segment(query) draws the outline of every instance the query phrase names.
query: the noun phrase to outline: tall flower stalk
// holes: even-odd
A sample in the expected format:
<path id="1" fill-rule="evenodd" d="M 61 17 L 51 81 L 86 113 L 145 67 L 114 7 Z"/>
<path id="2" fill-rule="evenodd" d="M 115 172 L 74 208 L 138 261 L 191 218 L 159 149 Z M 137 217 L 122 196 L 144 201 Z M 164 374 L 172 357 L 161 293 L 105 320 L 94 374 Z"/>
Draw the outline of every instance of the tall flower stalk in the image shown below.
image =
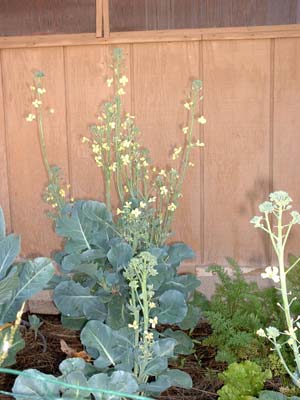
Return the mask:
<path id="1" fill-rule="evenodd" d="M 113 89 L 114 93 L 111 101 L 104 104 L 103 111 L 98 118 L 99 123 L 91 127 L 91 138 L 83 137 L 82 141 L 90 143 L 97 166 L 102 169 L 105 182 L 106 203 L 109 210 L 111 210 L 111 193 L 114 185 L 116 187 L 119 203 L 117 210 L 119 229 L 129 241 L 132 235 L 137 243 L 131 243 L 135 249 L 142 249 L 163 244 L 169 236 L 175 213 L 182 195 L 182 190 L 188 169 L 192 167 L 191 156 L 193 148 L 205 146 L 199 139 L 194 140 L 194 123 L 206 124 L 204 116 L 197 115 L 198 106 L 201 99 L 202 82 L 198 80 L 193 81 L 190 95 L 184 105 L 188 113 L 188 124 L 182 130 L 184 140 L 182 145 L 174 148 L 171 157 L 173 161 L 179 159 L 179 169 L 169 168 L 161 169 L 154 166 L 149 156 L 149 150 L 143 148 L 139 142 L 139 131 L 135 123 L 135 117 L 123 111 L 123 100 L 128 79 L 123 72 L 123 58 L 121 49 L 115 49 L 113 55 L 113 62 L 111 66 L 112 76 L 107 79 L 107 85 Z M 137 233 L 141 231 L 141 236 Z"/>
<path id="2" fill-rule="evenodd" d="M 28 114 L 26 118 L 26 122 L 36 122 L 39 138 L 41 153 L 48 179 L 48 184 L 45 190 L 43 197 L 46 203 L 47 203 L 52 207 L 52 211 L 48 211 L 48 216 L 53 219 L 56 219 L 59 214 L 60 216 L 60 210 L 66 205 L 66 197 L 69 193 L 70 185 L 62 186 L 59 167 L 50 165 L 47 150 L 44 123 L 44 117 L 45 113 L 54 114 L 54 108 L 46 108 L 44 104 L 44 98 L 46 91 L 43 81 L 46 75 L 41 71 L 37 71 L 34 75 L 34 84 L 30 87 L 33 97 L 32 101 L 33 111 Z"/>
<path id="3" fill-rule="evenodd" d="M 292 200 L 286 192 L 278 191 L 270 194 L 270 200 L 260 204 L 259 209 L 263 215 L 254 217 L 251 222 L 257 228 L 261 229 L 269 235 L 274 250 L 278 261 L 278 266 L 273 267 L 269 266 L 262 275 L 263 278 L 271 278 L 274 282 L 280 283 L 281 303 L 279 305 L 280 309 L 284 312 L 286 325 L 286 330 L 282 333 L 275 327 L 269 327 L 265 329 L 259 329 L 257 333 L 259 336 L 266 337 L 273 345 L 285 369 L 296 386 L 300 388 L 300 342 L 297 336 L 297 332 L 300 327 L 300 315 L 295 318 L 291 315 L 290 307 L 297 299 L 288 291 L 287 282 L 287 276 L 297 264 L 300 259 L 295 262 L 292 266 L 286 268 L 285 263 L 285 250 L 287 242 L 293 226 L 300 223 L 300 214 L 296 211 L 289 212 L 289 221 L 286 221 L 286 213 L 292 208 L 291 204 Z M 282 350 L 284 346 L 288 346 L 292 351 L 294 358 L 294 371 L 290 367 L 285 361 Z M 272 228 L 271 222 L 271 218 L 275 220 L 274 228 Z M 283 343 L 278 340 L 283 337 L 284 339 Z"/>

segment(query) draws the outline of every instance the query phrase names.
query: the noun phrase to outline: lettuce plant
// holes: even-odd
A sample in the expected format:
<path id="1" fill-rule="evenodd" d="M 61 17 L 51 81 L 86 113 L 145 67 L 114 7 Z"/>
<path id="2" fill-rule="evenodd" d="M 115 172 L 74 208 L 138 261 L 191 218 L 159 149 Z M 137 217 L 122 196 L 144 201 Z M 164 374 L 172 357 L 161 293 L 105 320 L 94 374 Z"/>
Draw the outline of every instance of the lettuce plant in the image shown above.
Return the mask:
<path id="1" fill-rule="evenodd" d="M 281 296 L 281 303 L 279 303 L 279 309 L 283 312 L 285 320 L 285 329 L 282 333 L 277 327 L 271 326 L 265 329 L 261 328 L 256 333 L 262 337 L 266 337 L 272 344 L 274 349 L 277 353 L 286 371 L 296 386 L 300 388 L 300 360 L 298 332 L 300 325 L 300 316 L 294 317 L 291 313 L 291 306 L 297 299 L 292 293 L 288 291 L 287 280 L 287 276 L 298 264 L 298 259 L 290 266 L 286 268 L 285 263 L 285 248 L 291 231 L 295 224 L 300 224 L 300 214 L 296 211 L 290 211 L 292 207 L 291 204 L 292 200 L 286 191 L 277 191 L 269 195 L 269 200 L 259 205 L 259 210 L 263 215 L 254 217 L 251 221 L 255 227 L 261 229 L 268 234 L 277 258 L 278 266 L 268 266 L 263 274 L 261 274 L 263 278 L 268 278 L 279 284 L 279 289 Z M 293 367 L 288 366 L 282 350 L 286 347 L 292 352 L 294 360 Z M 274 229 L 271 225 L 271 218 L 275 220 Z M 283 344 L 279 339 L 284 338 Z"/>
<path id="2" fill-rule="evenodd" d="M 16 353 L 24 347 L 24 342 L 20 335 L 18 328 L 20 324 L 21 317 L 25 302 L 45 287 L 50 280 L 54 273 L 54 268 L 50 260 L 45 258 L 40 258 L 30 261 L 14 264 L 14 262 L 20 251 L 20 237 L 12 234 L 6 236 L 6 229 L 4 217 L 2 209 L 0 207 L 0 366 L 9 366 L 15 362 Z"/>
<path id="3" fill-rule="evenodd" d="M 260 366 L 255 363 L 248 360 L 244 362 L 231 364 L 225 372 L 218 375 L 224 381 L 224 385 L 218 392 L 219 400 L 250 400 L 254 399 L 254 396 L 258 395 L 263 388 L 265 381 L 271 378 L 272 376 L 270 371 L 263 371 Z"/>

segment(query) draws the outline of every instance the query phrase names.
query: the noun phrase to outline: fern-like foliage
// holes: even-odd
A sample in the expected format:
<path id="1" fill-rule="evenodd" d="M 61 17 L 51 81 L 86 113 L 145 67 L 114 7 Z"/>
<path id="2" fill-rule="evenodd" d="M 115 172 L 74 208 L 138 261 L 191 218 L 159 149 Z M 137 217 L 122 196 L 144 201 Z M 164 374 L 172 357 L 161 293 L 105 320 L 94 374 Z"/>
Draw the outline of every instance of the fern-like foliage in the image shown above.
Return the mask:
<path id="1" fill-rule="evenodd" d="M 240 267 L 233 259 L 227 259 L 233 273 L 231 277 L 222 266 L 213 265 L 208 270 L 217 274 L 220 282 L 217 286 L 209 307 L 209 310 L 204 313 L 212 328 L 212 335 L 205 340 L 203 344 L 213 346 L 217 348 L 216 360 L 231 363 L 244 360 L 251 360 L 263 365 L 267 363 L 270 347 L 267 342 L 258 336 L 256 332 L 259 328 L 271 325 L 278 327 L 283 327 L 283 322 L 278 304 L 278 297 L 275 288 L 259 289 L 255 282 L 247 282 L 244 277 Z"/>

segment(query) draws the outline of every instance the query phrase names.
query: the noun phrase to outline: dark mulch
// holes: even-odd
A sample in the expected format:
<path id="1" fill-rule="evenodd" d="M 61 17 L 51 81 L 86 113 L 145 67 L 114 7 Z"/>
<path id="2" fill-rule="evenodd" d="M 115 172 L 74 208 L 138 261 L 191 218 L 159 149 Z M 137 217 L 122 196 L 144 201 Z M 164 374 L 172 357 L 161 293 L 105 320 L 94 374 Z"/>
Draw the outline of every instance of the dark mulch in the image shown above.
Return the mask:
<path id="1" fill-rule="evenodd" d="M 171 388 L 160 396 L 159 400 L 214 400 L 217 398 L 216 391 L 222 386 L 217 377 L 218 372 L 224 369 L 226 365 L 215 362 L 215 352 L 212 348 L 201 345 L 201 341 L 210 334 L 210 328 L 207 323 L 202 322 L 193 333 L 192 336 L 196 343 L 196 350 L 194 354 L 179 359 L 174 367 L 179 368 L 187 372 L 192 376 L 193 382 L 193 387 L 190 391 L 178 388 Z M 44 322 L 39 331 L 45 338 L 47 342 L 47 350 L 43 353 L 43 342 L 39 337 L 35 340 L 33 331 L 26 328 L 22 328 L 23 335 L 26 342 L 26 346 L 17 356 L 17 362 L 13 368 L 17 370 L 22 370 L 30 368 L 34 368 L 48 374 L 59 375 L 58 367 L 61 361 L 65 359 L 66 355 L 60 350 L 60 340 L 62 339 L 71 347 L 78 351 L 82 350 L 78 333 L 66 329 L 61 326 L 59 316 L 39 316 Z M 0 377 L 0 389 L 10 391 L 14 381 L 15 377 L 8 375 Z M 5 399 L 4 395 L 1 400 Z"/>

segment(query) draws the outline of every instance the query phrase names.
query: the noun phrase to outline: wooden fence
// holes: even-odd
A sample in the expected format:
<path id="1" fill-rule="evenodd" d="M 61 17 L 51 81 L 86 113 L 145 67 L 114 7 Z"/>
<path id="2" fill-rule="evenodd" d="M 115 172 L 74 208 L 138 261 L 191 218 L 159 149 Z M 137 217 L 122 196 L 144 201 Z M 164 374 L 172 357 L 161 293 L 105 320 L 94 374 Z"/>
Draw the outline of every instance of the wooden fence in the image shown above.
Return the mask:
<path id="1" fill-rule="evenodd" d="M 204 83 L 204 98 L 201 111 L 209 121 L 196 132 L 207 145 L 194 159 L 195 167 L 191 169 L 183 193 L 184 197 L 176 218 L 174 240 L 183 240 L 196 250 L 199 264 L 223 262 L 225 256 L 232 256 L 245 265 L 260 266 L 271 262 L 270 247 L 262 235 L 249 224 L 250 218 L 257 213 L 257 205 L 264 200 L 270 191 L 280 189 L 289 191 L 294 200 L 294 205 L 300 207 L 300 177 L 298 169 L 300 157 L 300 26 L 285 27 L 171 31 L 118 34 L 111 34 L 109 40 L 95 38 L 92 34 L 80 35 L 10 38 L 0 38 L 1 59 L 0 66 L 0 203 L 4 209 L 9 230 L 22 234 L 22 248 L 25 255 L 48 254 L 60 245 L 45 214 L 41 194 L 46 183 L 46 174 L 43 167 L 35 125 L 26 122 L 25 117 L 31 109 L 31 96 L 29 88 L 32 82 L 32 72 L 37 69 L 45 71 L 47 91 L 45 102 L 55 109 L 55 114 L 46 119 L 46 135 L 51 163 L 61 166 L 66 181 L 71 183 L 73 197 L 79 198 L 103 199 L 103 186 L 88 147 L 81 143 L 81 137 L 87 134 L 88 126 L 96 121 L 97 112 L 110 93 L 105 83 L 112 46 L 121 46 L 125 52 L 127 74 L 130 80 L 126 95 L 127 109 L 136 116 L 136 121 L 142 132 L 143 142 L 150 148 L 154 162 L 164 166 L 171 147 L 182 141 L 181 127 L 187 117 L 183 106 L 192 78 L 201 78 Z M 300 253 L 299 229 L 291 244 L 291 250 Z"/>

